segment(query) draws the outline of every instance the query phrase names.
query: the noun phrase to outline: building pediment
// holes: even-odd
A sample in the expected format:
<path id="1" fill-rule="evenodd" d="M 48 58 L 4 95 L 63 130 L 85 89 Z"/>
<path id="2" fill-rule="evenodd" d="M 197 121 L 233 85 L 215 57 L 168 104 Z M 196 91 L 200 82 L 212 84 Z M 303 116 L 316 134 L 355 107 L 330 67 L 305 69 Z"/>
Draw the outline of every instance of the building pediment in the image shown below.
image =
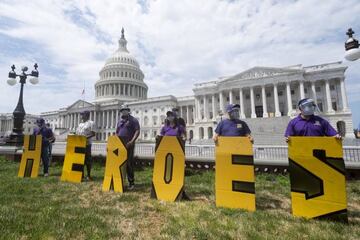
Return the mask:
<path id="1" fill-rule="evenodd" d="M 283 75 L 287 75 L 299 73 L 303 73 L 304 71 L 300 69 L 281 68 L 261 67 L 254 67 L 252 68 L 240 73 L 225 79 L 222 81 L 233 80 L 250 79 L 254 79 L 270 77 Z"/>
<path id="2" fill-rule="evenodd" d="M 92 107 L 95 105 L 91 103 L 83 100 L 78 100 L 67 108 L 68 111 L 73 110 L 77 110 L 85 108 Z"/>

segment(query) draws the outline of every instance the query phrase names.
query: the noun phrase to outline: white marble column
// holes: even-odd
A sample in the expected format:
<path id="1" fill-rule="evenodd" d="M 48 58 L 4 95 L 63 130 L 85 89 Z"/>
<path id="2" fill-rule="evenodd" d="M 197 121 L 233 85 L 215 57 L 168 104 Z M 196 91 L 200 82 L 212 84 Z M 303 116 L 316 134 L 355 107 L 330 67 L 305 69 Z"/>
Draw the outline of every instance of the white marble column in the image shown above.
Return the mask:
<path id="1" fill-rule="evenodd" d="M 208 109 L 208 103 L 206 95 L 203 96 L 204 105 L 203 103 L 204 111 L 203 109 L 204 117 L 204 121 L 207 121 L 209 119 L 208 112 L 209 112 Z"/>
<path id="2" fill-rule="evenodd" d="M 179 113 L 181 118 L 183 118 L 183 111 L 182 106 L 179 106 Z M 159 117 L 159 119 L 160 119 L 160 118 Z"/>
<path id="3" fill-rule="evenodd" d="M 213 94 L 212 97 L 212 112 L 213 114 L 212 119 L 215 120 L 217 115 L 215 105 L 215 94 Z"/>
<path id="4" fill-rule="evenodd" d="M 69 125 L 69 129 L 72 129 L 73 127 L 73 116 L 71 112 L 70 114 L 69 117 L 70 115 L 69 120 L 70 120 Z"/>
<path id="5" fill-rule="evenodd" d="M 189 111 L 189 107 L 187 104 L 186 109 L 186 124 L 189 125 L 190 123 L 190 116 Z"/>
<path id="6" fill-rule="evenodd" d="M 106 126 L 106 121 L 105 112 L 103 109 L 102 114 L 101 127 L 104 129 Z"/>
<path id="7" fill-rule="evenodd" d="M 111 127 L 111 111 L 109 110 L 106 111 L 107 115 L 107 128 L 110 129 Z"/>
<path id="8" fill-rule="evenodd" d="M 265 85 L 263 85 L 262 88 L 262 96 L 263 112 L 263 118 L 267 118 L 268 116 L 267 105 L 266 96 Z"/>
<path id="9" fill-rule="evenodd" d="M 231 89 L 229 91 L 229 103 L 232 104 L 233 104 L 234 100 L 233 102 L 233 93 Z"/>
<path id="10" fill-rule="evenodd" d="M 326 92 L 327 108 L 327 113 L 333 114 L 335 112 L 333 108 L 332 109 L 331 93 L 329 84 L 329 80 L 325 80 L 325 88 Z"/>
<path id="11" fill-rule="evenodd" d="M 246 117 L 244 111 L 244 107 L 243 94 L 243 90 L 244 89 L 240 88 L 239 93 L 240 109 L 240 117 L 241 119 L 245 119 Z"/>
<path id="12" fill-rule="evenodd" d="M 291 91 L 290 82 L 287 82 L 286 85 L 287 100 L 288 114 L 286 115 L 291 116 L 293 110 L 292 107 L 292 102 Z"/>
<path id="13" fill-rule="evenodd" d="M 317 104 L 317 100 L 316 89 L 315 82 L 311 82 L 311 87 L 312 97 L 315 103 L 316 104 Z"/>
<path id="14" fill-rule="evenodd" d="M 113 128 L 114 122 L 114 111 L 112 110 L 110 110 L 110 128 Z"/>
<path id="15" fill-rule="evenodd" d="M 251 107 L 251 118 L 256 118 L 255 107 L 254 96 L 254 92 L 253 87 L 250 87 L 250 91 Z"/>
<path id="16" fill-rule="evenodd" d="M 344 78 L 340 78 L 340 87 L 341 93 L 342 105 L 342 109 L 344 112 L 348 112 L 349 111 L 348 107 L 348 103 L 346 91 L 345 84 L 345 80 Z"/>
<path id="17" fill-rule="evenodd" d="M 219 108 L 223 115 L 224 114 L 225 114 L 224 104 L 224 100 L 223 93 L 221 90 L 219 93 L 219 102 L 220 106 Z"/>
<path id="18" fill-rule="evenodd" d="M 277 117 L 281 116 L 281 114 L 279 110 L 279 104 L 278 93 L 277 84 L 274 84 L 274 95 L 275 111 L 275 117 Z"/>
<path id="19" fill-rule="evenodd" d="M 304 99 L 305 97 L 304 87 L 304 83 L 301 79 L 299 82 L 300 97 L 300 99 Z"/>
<path id="20" fill-rule="evenodd" d="M 201 109 L 201 102 L 200 97 L 197 97 L 198 108 L 197 109 L 198 121 L 201 121 L 202 120 Z"/>
<path id="21" fill-rule="evenodd" d="M 116 122 L 115 129 L 117 126 L 117 124 L 119 120 L 119 109 L 117 109 L 116 112 Z"/>

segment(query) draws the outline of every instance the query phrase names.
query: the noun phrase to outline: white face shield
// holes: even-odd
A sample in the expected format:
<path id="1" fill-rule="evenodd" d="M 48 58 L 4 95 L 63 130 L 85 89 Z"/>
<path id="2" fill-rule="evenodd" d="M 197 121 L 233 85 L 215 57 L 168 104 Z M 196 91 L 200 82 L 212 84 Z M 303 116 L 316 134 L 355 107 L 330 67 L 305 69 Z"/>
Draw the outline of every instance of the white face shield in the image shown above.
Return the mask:
<path id="1" fill-rule="evenodd" d="M 230 114 L 230 119 L 239 119 L 240 118 L 239 109 L 240 108 L 235 108 L 230 112 L 229 116 Z"/>
<path id="2" fill-rule="evenodd" d="M 314 114 L 317 109 L 317 107 L 315 103 L 312 99 L 309 99 L 303 102 L 299 105 L 299 108 L 304 116 L 309 116 L 314 115 Z"/>
<path id="3" fill-rule="evenodd" d="M 130 111 L 126 109 L 122 109 L 124 110 L 121 110 L 120 115 L 122 119 L 124 119 L 128 117 L 130 113 Z"/>

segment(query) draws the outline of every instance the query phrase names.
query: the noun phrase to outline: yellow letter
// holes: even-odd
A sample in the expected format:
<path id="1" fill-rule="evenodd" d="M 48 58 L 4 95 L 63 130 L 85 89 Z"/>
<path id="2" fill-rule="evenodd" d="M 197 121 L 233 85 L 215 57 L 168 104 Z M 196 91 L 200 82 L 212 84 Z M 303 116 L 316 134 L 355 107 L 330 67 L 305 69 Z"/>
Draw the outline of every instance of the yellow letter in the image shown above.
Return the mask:
<path id="1" fill-rule="evenodd" d="M 36 178 L 38 175 L 41 154 L 42 142 L 42 136 L 40 135 L 35 136 L 33 135 L 25 135 L 24 138 L 24 148 L 20 164 L 18 175 L 18 177 L 27 177 Z"/>
<path id="2" fill-rule="evenodd" d="M 347 207 L 345 183 L 345 167 L 343 157 L 342 142 L 332 137 L 291 137 L 289 145 L 289 165 L 291 185 L 292 209 L 293 215 L 309 218 L 335 218 L 347 221 Z"/>
<path id="3" fill-rule="evenodd" d="M 126 174 L 127 150 L 122 140 L 117 136 L 109 136 L 107 144 L 107 149 L 106 164 L 105 173 L 102 190 L 105 191 L 113 190 L 116 192 L 123 192 L 124 181 Z"/>
<path id="4" fill-rule="evenodd" d="M 219 137 L 217 146 L 216 147 L 216 163 L 215 167 L 216 171 L 215 179 L 216 201 L 216 206 L 234 208 L 240 208 L 255 211 L 255 190 L 253 156 L 253 151 L 251 141 L 246 137 Z"/>
<path id="5" fill-rule="evenodd" d="M 61 180 L 62 181 L 77 182 L 75 183 L 81 182 L 83 169 L 84 165 L 86 146 L 86 137 L 84 136 L 73 135 L 69 135 L 67 139 L 66 153 L 65 155 L 62 173 Z"/>
<path id="6" fill-rule="evenodd" d="M 181 139 L 177 137 L 169 136 L 165 136 L 160 138 L 156 145 L 153 175 L 152 197 L 154 197 L 160 200 L 171 201 L 179 200 L 182 196 L 184 185 L 185 163 L 185 156 L 184 145 Z"/>

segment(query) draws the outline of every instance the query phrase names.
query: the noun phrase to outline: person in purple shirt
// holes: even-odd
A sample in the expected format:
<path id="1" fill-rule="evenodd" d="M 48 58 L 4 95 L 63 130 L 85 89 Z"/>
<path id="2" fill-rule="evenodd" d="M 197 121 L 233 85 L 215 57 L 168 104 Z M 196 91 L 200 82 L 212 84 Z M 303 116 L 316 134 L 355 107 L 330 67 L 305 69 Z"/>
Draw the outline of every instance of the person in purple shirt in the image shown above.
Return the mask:
<path id="1" fill-rule="evenodd" d="M 239 112 L 240 106 L 237 104 L 228 104 L 226 108 L 227 113 L 229 118 L 227 119 L 222 120 L 217 126 L 215 130 L 215 133 L 213 137 L 215 144 L 217 144 L 218 138 L 220 136 L 245 136 L 249 138 L 252 143 L 253 139 L 251 135 L 251 132 L 247 124 L 243 121 L 239 119 Z"/>
<path id="2" fill-rule="evenodd" d="M 124 140 L 125 142 L 128 153 L 127 164 L 127 176 L 129 184 L 129 190 L 134 189 L 135 180 L 134 175 L 134 158 L 133 160 L 134 154 L 135 142 L 139 135 L 140 131 L 140 127 L 139 123 L 137 119 L 130 115 L 130 108 L 124 105 L 120 106 L 120 114 L 121 118 L 117 124 L 116 134 Z"/>
<path id="3" fill-rule="evenodd" d="M 50 143 L 53 143 L 55 139 L 52 131 L 51 128 L 47 128 L 45 124 L 45 120 L 42 118 L 40 118 L 36 120 L 36 124 L 37 126 L 33 131 L 33 135 L 40 135 L 43 137 L 42 138 L 41 159 L 43 163 L 43 169 L 45 178 L 46 177 L 48 177 L 49 173 L 49 147 Z"/>
<path id="4" fill-rule="evenodd" d="M 177 136 L 181 138 L 183 140 L 185 140 L 185 128 L 184 126 L 179 124 L 175 113 L 171 111 L 169 111 L 166 113 L 167 117 L 166 120 L 162 128 L 161 127 L 160 135 L 163 136 Z"/>
<path id="5" fill-rule="evenodd" d="M 316 108 L 317 108 L 315 103 L 312 99 L 308 98 L 304 98 L 299 101 L 298 106 L 301 113 L 295 118 L 290 121 L 287 127 L 285 134 L 286 142 L 289 142 L 289 137 L 294 136 L 333 136 L 341 140 L 341 137 L 331 125 L 328 121 L 318 116 L 314 115 Z"/>

